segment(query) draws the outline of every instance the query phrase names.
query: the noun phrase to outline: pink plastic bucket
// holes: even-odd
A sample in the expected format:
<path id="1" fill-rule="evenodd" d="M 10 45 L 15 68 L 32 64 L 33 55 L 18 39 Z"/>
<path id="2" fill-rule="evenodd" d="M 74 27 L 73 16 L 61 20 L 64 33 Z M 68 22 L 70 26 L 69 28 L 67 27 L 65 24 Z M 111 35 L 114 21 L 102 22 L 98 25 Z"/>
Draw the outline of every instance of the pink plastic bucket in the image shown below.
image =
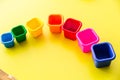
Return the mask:
<path id="1" fill-rule="evenodd" d="M 77 33 L 76 35 L 78 42 L 79 45 L 82 50 L 82 51 L 86 53 L 91 51 L 91 47 L 92 45 L 97 43 L 99 40 L 99 38 L 95 31 L 93 29 L 87 28 L 89 29 L 86 29 Z"/>

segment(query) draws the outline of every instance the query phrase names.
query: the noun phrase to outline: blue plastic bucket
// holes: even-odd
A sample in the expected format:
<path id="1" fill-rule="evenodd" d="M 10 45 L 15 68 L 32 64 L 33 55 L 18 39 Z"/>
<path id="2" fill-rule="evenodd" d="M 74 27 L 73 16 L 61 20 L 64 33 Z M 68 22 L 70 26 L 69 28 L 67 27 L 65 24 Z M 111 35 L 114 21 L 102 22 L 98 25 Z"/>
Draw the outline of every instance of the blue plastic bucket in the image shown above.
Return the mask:
<path id="1" fill-rule="evenodd" d="M 10 48 L 14 46 L 14 39 L 13 35 L 9 32 L 7 33 L 5 33 L 1 35 L 1 41 L 4 45 L 6 48 Z"/>
<path id="2" fill-rule="evenodd" d="M 112 60 L 115 59 L 116 56 L 113 48 L 111 44 L 107 42 L 103 42 L 101 43 L 92 45 L 91 49 L 94 62 L 97 68 L 109 66 L 110 65 Z"/>

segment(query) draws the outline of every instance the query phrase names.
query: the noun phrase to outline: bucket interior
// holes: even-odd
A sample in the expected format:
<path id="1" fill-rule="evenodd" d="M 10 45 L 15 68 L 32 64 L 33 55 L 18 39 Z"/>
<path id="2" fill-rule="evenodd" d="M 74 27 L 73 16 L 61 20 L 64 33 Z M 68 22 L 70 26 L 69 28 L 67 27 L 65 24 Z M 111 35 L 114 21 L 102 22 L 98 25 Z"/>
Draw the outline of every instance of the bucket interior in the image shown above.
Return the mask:
<path id="1" fill-rule="evenodd" d="M 48 23 L 52 25 L 58 25 L 62 23 L 62 19 L 61 15 L 51 15 L 50 14 Z"/>
<path id="2" fill-rule="evenodd" d="M 5 33 L 7 34 L 3 34 L 1 40 L 2 38 L 2 42 L 7 42 L 12 40 L 12 34 L 10 33 Z"/>
<path id="3" fill-rule="evenodd" d="M 25 29 L 24 31 L 23 26 L 19 25 L 21 26 L 18 26 L 12 29 L 13 34 L 16 36 L 20 35 L 25 33 Z"/>
<path id="4" fill-rule="evenodd" d="M 97 59 L 101 59 L 112 58 L 113 56 L 113 52 L 110 46 L 108 46 L 110 45 L 106 43 L 104 44 L 96 45 L 93 47 L 94 51 L 94 53 Z"/>
<path id="5" fill-rule="evenodd" d="M 33 19 L 28 22 L 27 21 L 27 26 L 31 29 L 33 30 L 41 26 L 41 22 L 36 18 L 33 18 Z"/>
<path id="6" fill-rule="evenodd" d="M 67 19 L 63 26 L 63 28 L 72 32 L 77 32 L 75 31 L 79 30 L 82 25 L 81 25 L 80 21 L 79 21 L 72 19 Z"/>
<path id="7" fill-rule="evenodd" d="M 78 33 L 78 37 L 81 41 L 83 44 L 88 44 L 92 42 L 94 42 L 98 39 L 96 35 L 95 35 L 91 29 L 87 29 Z"/>

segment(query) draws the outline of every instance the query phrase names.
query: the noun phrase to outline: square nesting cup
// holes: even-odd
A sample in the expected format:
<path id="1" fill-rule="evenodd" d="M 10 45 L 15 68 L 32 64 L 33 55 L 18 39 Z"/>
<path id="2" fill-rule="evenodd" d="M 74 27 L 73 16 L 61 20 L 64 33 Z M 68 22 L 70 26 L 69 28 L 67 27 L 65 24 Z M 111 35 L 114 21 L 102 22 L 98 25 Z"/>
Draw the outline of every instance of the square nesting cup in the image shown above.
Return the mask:
<path id="1" fill-rule="evenodd" d="M 83 52 L 86 53 L 91 51 L 91 47 L 92 45 L 97 43 L 99 41 L 99 37 L 98 36 L 94 30 L 90 28 L 88 28 L 84 30 L 77 33 L 76 35 L 78 42 L 79 45 Z"/>
<path id="2" fill-rule="evenodd" d="M 31 19 L 30 21 L 28 21 L 26 25 L 27 25 L 28 30 L 30 33 L 34 38 L 39 37 L 42 33 L 43 22 L 41 21 L 37 18 L 35 18 Z"/>
<path id="3" fill-rule="evenodd" d="M 103 43 L 95 44 L 91 47 L 93 59 L 95 64 L 97 68 L 105 67 L 110 65 L 112 60 L 115 59 L 116 56 L 112 46 L 110 43 L 106 42 L 101 42 Z"/>
<path id="4" fill-rule="evenodd" d="M 10 48 L 14 46 L 14 39 L 13 35 L 9 32 L 7 33 L 3 33 L 1 36 L 1 40 L 2 44 L 5 44 L 3 45 L 7 48 Z"/>
<path id="5" fill-rule="evenodd" d="M 23 25 L 19 25 L 13 28 L 12 29 L 11 31 L 13 35 L 16 39 L 17 42 L 19 43 L 26 40 L 26 34 L 27 32 L 24 26 Z"/>
<path id="6" fill-rule="evenodd" d="M 51 32 L 54 33 L 61 33 L 62 31 L 63 20 L 63 16 L 59 14 L 53 14 L 49 15 L 48 21 L 48 25 L 50 29 Z"/>
<path id="7" fill-rule="evenodd" d="M 63 26 L 64 36 L 69 39 L 74 40 L 76 40 L 76 34 L 80 29 L 82 26 L 82 22 L 71 18 L 68 18 L 65 22 Z"/>

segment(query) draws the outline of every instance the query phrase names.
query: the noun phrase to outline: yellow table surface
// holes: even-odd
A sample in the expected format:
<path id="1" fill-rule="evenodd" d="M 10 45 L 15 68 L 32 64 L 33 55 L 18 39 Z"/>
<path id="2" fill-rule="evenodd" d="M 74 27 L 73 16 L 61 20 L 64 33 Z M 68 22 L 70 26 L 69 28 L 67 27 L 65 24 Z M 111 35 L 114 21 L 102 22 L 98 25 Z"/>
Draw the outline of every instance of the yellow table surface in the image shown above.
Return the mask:
<path id="1" fill-rule="evenodd" d="M 0 68 L 8 73 L 13 75 L 15 76 L 17 80 L 119 80 L 120 78 L 120 0 L 0 0 L 0 34 L 7 32 L 8 32 L 14 27 L 21 24 L 25 26 L 26 26 L 26 22 L 35 17 L 36 17 L 43 21 L 44 22 L 43 33 L 38 39 L 36 39 L 32 38 L 28 31 L 27 35 L 27 40 L 19 45 L 15 40 L 15 47 L 9 49 L 5 48 L 3 44 L 0 44 Z M 86 28 L 93 28 L 99 36 L 100 38 L 100 42 L 104 42 L 105 41 L 110 42 L 113 46 L 116 53 L 116 59 L 112 61 L 110 67 L 102 68 L 96 68 L 93 61 L 91 53 L 86 53 L 88 54 L 83 53 L 79 47 L 77 41 L 73 41 L 65 38 L 62 31 L 62 34 L 52 34 L 49 29 L 48 24 L 47 26 L 48 16 L 51 14 L 58 14 L 56 13 L 63 15 L 65 20 L 70 17 L 78 20 L 82 21 L 83 25 L 81 29 L 82 31 Z"/>

